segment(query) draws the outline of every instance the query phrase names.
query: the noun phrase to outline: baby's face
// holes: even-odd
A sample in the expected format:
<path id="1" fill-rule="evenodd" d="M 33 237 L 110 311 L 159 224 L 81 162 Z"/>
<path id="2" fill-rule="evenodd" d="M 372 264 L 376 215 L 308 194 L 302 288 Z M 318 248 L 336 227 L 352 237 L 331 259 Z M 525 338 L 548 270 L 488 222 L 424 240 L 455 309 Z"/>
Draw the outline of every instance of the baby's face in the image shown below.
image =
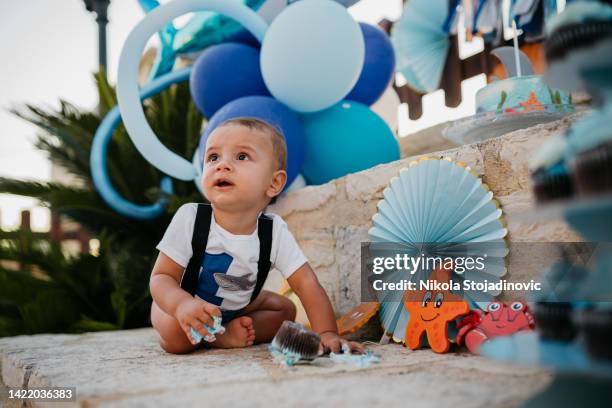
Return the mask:
<path id="1" fill-rule="evenodd" d="M 222 209 L 236 211 L 256 208 L 263 210 L 271 198 L 282 190 L 286 176 L 285 172 L 277 169 L 277 160 L 275 156 L 271 136 L 264 132 L 234 124 L 231 124 L 215 129 L 209 137 L 206 144 L 202 182 L 203 190 L 208 200 L 215 206 Z"/>

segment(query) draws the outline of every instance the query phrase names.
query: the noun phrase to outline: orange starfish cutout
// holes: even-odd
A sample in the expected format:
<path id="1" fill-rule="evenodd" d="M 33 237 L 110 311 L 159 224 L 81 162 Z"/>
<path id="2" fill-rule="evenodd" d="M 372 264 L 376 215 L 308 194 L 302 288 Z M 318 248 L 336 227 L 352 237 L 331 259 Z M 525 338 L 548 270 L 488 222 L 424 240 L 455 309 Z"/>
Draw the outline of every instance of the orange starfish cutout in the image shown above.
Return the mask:
<path id="1" fill-rule="evenodd" d="M 448 323 L 460 316 L 468 313 L 470 309 L 468 304 L 460 296 L 453 294 L 448 290 L 414 290 L 404 292 L 404 306 L 410 315 L 405 334 L 405 342 L 408 347 L 413 350 L 420 348 L 423 332 L 427 332 L 427 339 L 432 351 L 439 353 L 446 353 L 450 347 L 448 336 Z M 427 282 L 449 283 L 452 270 L 440 268 L 433 271 Z"/>
<path id="2" fill-rule="evenodd" d="M 542 104 L 537 98 L 534 91 L 531 91 L 527 100 L 523 102 L 520 102 L 520 104 L 524 109 L 525 112 L 537 111 L 541 111 L 544 110 L 544 106 Z"/>

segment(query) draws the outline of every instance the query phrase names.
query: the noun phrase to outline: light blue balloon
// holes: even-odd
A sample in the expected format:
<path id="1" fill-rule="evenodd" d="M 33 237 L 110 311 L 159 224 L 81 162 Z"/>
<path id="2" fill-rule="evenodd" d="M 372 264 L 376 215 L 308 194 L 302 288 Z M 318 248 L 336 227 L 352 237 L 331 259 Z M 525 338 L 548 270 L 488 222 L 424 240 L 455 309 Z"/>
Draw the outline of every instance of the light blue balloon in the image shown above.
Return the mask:
<path id="1" fill-rule="evenodd" d="M 90 155 L 90 163 L 93 181 L 96 188 L 105 202 L 118 213 L 128 217 L 139 219 L 152 219 L 162 214 L 167 203 L 164 197 L 154 204 L 146 206 L 135 204 L 124 199 L 114 188 L 109 177 L 106 162 L 108 145 L 113 135 L 114 130 L 121 121 L 121 116 L 118 106 L 114 106 L 107 114 L 97 129 L 92 144 Z M 189 79 L 191 68 L 187 68 L 164 75 L 154 80 L 143 88 L 140 95 L 141 100 L 147 99 L 172 85 Z M 171 178 L 164 177 L 161 182 L 160 188 L 164 193 L 173 194 Z"/>
<path id="2" fill-rule="evenodd" d="M 272 22 L 262 43 L 261 56 L 261 64 L 262 74 L 266 85 L 274 97 L 297 112 L 313 112 L 328 108 L 343 99 L 351 90 L 357 81 L 363 65 L 365 49 L 363 37 L 360 27 L 352 18 L 344 7 L 337 3 L 327 0 L 301 0 L 283 10 Z"/>
<path id="3" fill-rule="evenodd" d="M 244 30 L 241 25 L 232 19 L 214 12 L 205 11 L 197 13 L 182 27 L 178 29 L 170 22 L 165 25 L 163 29 L 159 31 L 160 46 L 151 70 L 150 78 L 153 79 L 171 71 L 179 55 L 197 52 L 212 45 L 231 40 Z M 137 0 L 144 12 L 148 13 L 160 5 L 158 0 Z M 256 11 L 266 0 L 240 0 L 246 5 Z M 258 40 L 249 35 L 248 40 L 252 39 L 259 46 Z"/>
<path id="4" fill-rule="evenodd" d="M 306 139 L 306 156 L 302 169 L 302 173 L 309 184 L 322 184 L 350 173 L 367 169 L 376 165 L 400 159 L 399 146 L 393 133 L 384 120 L 371 110 L 368 106 L 352 101 L 343 101 L 328 109 L 317 113 L 303 115 L 304 128 Z"/>
<path id="5" fill-rule="evenodd" d="M 150 75 L 150 80 L 152 80 L 171 71 L 174 66 L 176 59 L 176 53 L 172 47 L 177 30 L 171 22 L 165 25 L 158 33 L 160 45 L 153 64 Z M 139 0 L 139 3 L 144 12 L 147 13 L 159 6 L 161 4 L 156 0 Z"/>
<path id="6" fill-rule="evenodd" d="M 117 93 L 120 111 L 126 128 L 135 146 L 147 161 L 164 173 L 181 180 L 193 180 L 197 175 L 195 170 L 190 161 L 174 153 L 161 143 L 147 122 L 140 101 L 140 95 L 138 87 L 139 61 L 149 38 L 166 24 L 173 19 L 189 12 L 206 11 L 214 11 L 228 16 L 239 22 L 261 42 L 267 29 L 267 24 L 259 15 L 239 1 L 205 0 L 175 0 L 152 10 L 131 32 L 125 42 L 120 56 L 117 83 Z"/>

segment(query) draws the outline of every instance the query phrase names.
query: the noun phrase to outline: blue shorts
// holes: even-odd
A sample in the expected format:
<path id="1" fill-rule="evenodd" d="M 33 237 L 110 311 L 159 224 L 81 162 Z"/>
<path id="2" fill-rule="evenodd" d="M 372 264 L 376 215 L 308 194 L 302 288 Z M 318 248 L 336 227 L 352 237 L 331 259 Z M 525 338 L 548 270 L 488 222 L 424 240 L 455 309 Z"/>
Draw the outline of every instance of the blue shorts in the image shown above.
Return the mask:
<path id="1" fill-rule="evenodd" d="M 245 308 L 241 308 L 243 309 L 235 310 L 230 310 L 222 311 L 221 313 L 222 321 L 222 325 L 224 325 L 228 323 L 236 318 L 240 316 L 244 313 Z"/>

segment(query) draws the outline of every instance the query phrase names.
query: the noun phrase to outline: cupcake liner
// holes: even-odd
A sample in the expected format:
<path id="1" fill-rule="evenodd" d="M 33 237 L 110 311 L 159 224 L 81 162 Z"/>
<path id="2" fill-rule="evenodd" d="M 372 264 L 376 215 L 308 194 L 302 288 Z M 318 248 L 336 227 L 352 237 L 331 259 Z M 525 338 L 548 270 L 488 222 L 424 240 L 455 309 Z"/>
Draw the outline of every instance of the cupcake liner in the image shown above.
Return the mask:
<path id="1" fill-rule="evenodd" d="M 578 193 L 582 195 L 595 195 L 612 190 L 612 141 L 580 153 L 576 157 L 574 168 L 574 179 Z"/>
<path id="2" fill-rule="evenodd" d="M 573 308 L 571 303 L 567 302 L 537 302 L 535 305 L 534 315 L 536 322 L 536 326 L 541 338 L 545 340 L 564 341 L 571 341 L 575 336 L 577 331 L 571 317 L 571 313 Z"/>
<path id="3" fill-rule="evenodd" d="M 608 21 L 594 21 L 578 24 L 573 24 L 560 28 L 551 34 L 544 44 L 544 50 L 546 59 L 549 63 L 556 60 L 564 58 L 567 54 L 576 49 L 594 44 L 598 40 L 608 36 L 612 36 L 612 22 Z"/>
<path id="4" fill-rule="evenodd" d="M 599 310 L 588 309 L 582 311 L 575 316 L 576 323 L 583 337 L 587 351 L 592 358 L 597 359 L 612 360 L 612 310 Z"/>

